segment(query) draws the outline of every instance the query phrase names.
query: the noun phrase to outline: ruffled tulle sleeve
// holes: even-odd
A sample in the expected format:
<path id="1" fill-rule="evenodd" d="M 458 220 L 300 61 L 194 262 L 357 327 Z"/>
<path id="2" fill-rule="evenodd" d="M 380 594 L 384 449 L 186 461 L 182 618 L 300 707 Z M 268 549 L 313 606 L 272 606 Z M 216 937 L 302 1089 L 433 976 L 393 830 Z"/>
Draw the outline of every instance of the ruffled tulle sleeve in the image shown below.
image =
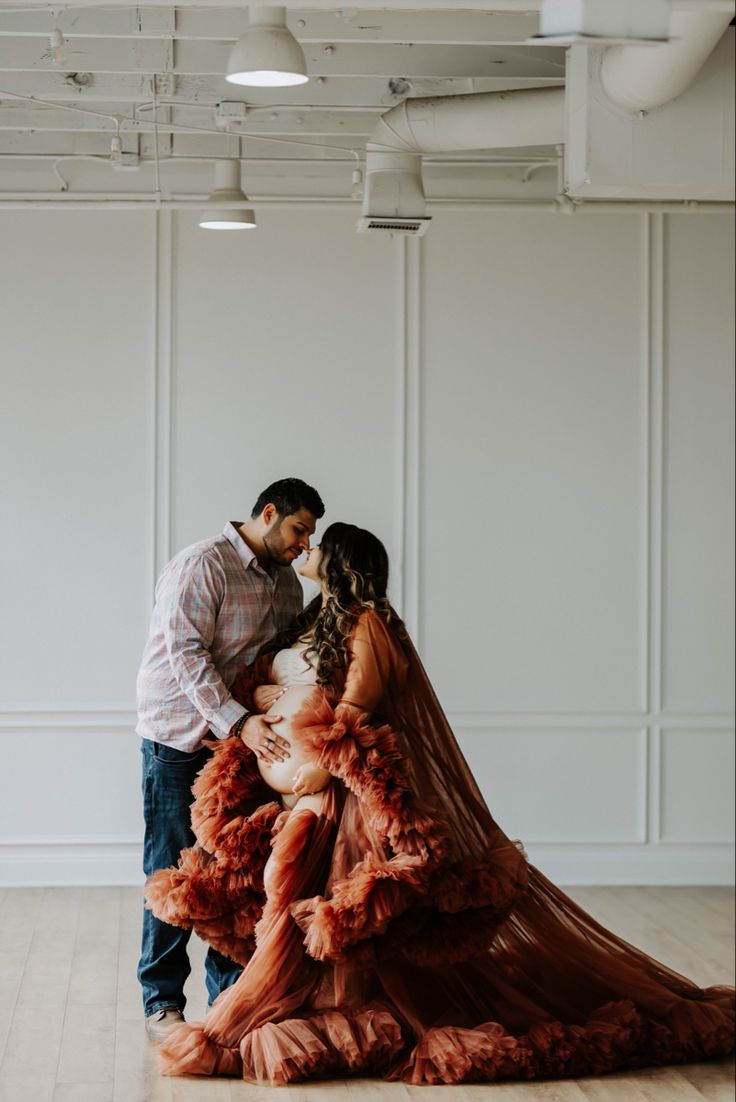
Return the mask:
<path id="1" fill-rule="evenodd" d="M 405 680 L 411 664 L 397 635 L 375 612 L 362 613 L 353 632 L 343 691 L 334 705 L 325 697 L 317 704 L 309 703 L 292 718 L 293 728 L 312 749 L 319 764 L 341 782 L 357 802 L 364 822 L 382 846 L 382 852 L 368 852 L 343 878 L 332 881 L 328 894 L 293 904 L 291 913 L 303 932 L 306 951 L 316 959 L 367 961 L 400 953 L 420 963 L 437 957 L 465 959 L 482 950 L 499 921 L 507 914 L 525 879 L 525 858 L 499 831 L 491 832 L 477 856 L 459 848 L 447 806 L 441 804 L 434 786 L 420 780 L 424 736 L 418 724 L 404 723 L 398 703 L 406 697 Z"/>
<path id="2" fill-rule="evenodd" d="M 426 891 L 432 870 L 438 867 L 445 852 L 447 827 L 434 808 L 418 799 L 412 783 L 411 765 L 403 732 L 398 731 L 382 713 L 390 687 L 400 688 L 407 664 L 397 640 L 377 614 L 368 611 L 360 616 L 350 642 L 350 659 L 341 696 L 333 705 L 326 696 L 317 704 L 308 704 L 293 717 L 292 726 L 301 741 L 312 749 L 320 766 L 341 782 L 358 803 L 362 820 L 384 846 L 384 857 L 369 852 L 344 879 L 333 882 L 329 898 L 320 896 L 294 904 L 291 912 L 304 933 L 307 952 L 317 959 L 343 960 L 359 946 L 372 953 L 367 941 L 386 932 L 390 923 Z"/>
<path id="3" fill-rule="evenodd" d="M 390 686 L 399 687 L 406 670 L 407 662 L 387 626 L 375 612 L 367 611 L 359 617 L 350 640 L 350 661 L 346 671 L 343 692 L 333 706 L 325 696 L 316 704 L 310 702 L 293 717 L 292 728 L 303 743 L 311 748 L 320 766 L 337 778 L 364 804 L 375 826 L 397 852 L 428 855 L 428 847 L 440 843 L 429 819 L 419 813 L 413 795 L 409 763 L 403 738 L 386 720 L 381 711 Z"/>
<path id="4" fill-rule="evenodd" d="M 338 706 L 350 706 L 364 713 L 371 713 L 378 709 L 391 683 L 400 683 L 405 675 L 408 663 L 387 625 L 375 612 L 365 611 L 358 619 L 350 640 L 350 661 L 346 671 L 343 692 Z"/>

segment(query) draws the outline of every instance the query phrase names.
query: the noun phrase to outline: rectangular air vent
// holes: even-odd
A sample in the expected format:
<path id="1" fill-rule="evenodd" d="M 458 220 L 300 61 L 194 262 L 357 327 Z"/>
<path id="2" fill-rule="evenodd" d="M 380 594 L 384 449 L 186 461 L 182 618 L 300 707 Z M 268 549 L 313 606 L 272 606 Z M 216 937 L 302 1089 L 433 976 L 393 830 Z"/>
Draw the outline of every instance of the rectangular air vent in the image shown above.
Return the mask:
<path id="1" fill-rule="evenodd" d="M 431 221 L 431 217 L 405 218 L 375 217 L 364 217 L 359 218 L 357 226 L 358 232 L 363 233 L 381 232 L 417 236 L 421 236 L 425 234 Z"/>

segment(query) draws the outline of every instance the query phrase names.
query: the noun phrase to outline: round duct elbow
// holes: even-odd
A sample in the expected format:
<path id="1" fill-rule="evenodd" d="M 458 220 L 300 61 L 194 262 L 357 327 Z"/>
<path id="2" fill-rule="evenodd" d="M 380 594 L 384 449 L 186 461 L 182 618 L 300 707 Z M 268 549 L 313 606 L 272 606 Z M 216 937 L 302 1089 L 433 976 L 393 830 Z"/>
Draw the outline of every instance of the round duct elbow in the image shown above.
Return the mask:
<path id="1" fill-rule="evenodd" d="M 600 81 L 605 94 L 612 103 L 632 113 L 653 110 L 673 100 L 687 89 L 724 33 L 732 18 L 731 13 L 717 10 L 693 11 L 672 11 L 670 30 L 672 37 L 668 43 L 649 46 L 614 46 L 604 52 L 600 66 Z"/>

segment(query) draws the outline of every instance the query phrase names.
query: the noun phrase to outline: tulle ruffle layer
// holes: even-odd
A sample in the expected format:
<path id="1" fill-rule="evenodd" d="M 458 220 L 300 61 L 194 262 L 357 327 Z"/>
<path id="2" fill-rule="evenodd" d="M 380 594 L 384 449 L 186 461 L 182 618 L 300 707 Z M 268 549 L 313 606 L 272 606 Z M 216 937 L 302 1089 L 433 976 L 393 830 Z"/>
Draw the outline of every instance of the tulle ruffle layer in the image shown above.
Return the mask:
<path id="1" fill-rule="evenodd" d="M 455 860 L 450 828 L 434 806 L 422 805 L 413 794 L 400 737 L 389 725 L 370 725 L 369 717 L 353 706 L 341 704 L 334 711 L 326 697 L 316 705 L 310 701 L 292 718 L 292 731 L 317 754 L 320 765 L 341 781 L 358 800 L 367 823 L 386 844 L 386 859 L 369 852 L 345 877 L 332 883 L 329 895 L 293 902 L 290 912 L 304 934 L 304 948 L 313 959 L 368 964 L 402 954 L 417 962 L 460 960 L 476 956 L 491 944 L 496 930 L 527 883 L 527 863 L 523 852 L 497 829 L 488 840 L 483 861 Z"/>
<path id="2" fill-rule="evenodd" d="M 450 829 L 436 808 L 419 803 L 414 797 L 399 736 L 389 725 L 372 726 L 358 708 L 339 704 L 335 710 L 324 696 L 316 702 L 308 700 L 292 720 L 293 735 L 311 746 L 323 766 L 358 800 L 365 825 L 383 842 L 383 854 L 367 853 L 345 876 L 332 881 L 329 893 L 291 902 L 290 912 L 303 934 L 305 950 L 314 960 L 368 964 L 403 955 L 417 963 L 465 960 L 481 953 L 492 943 L 496 930 L 527 883 L 527 861 L 519 848 L 496 829 L 487 840 L 483 860 L 454 860 Z M 193 785 L 192 825 L 198 844 L 183 851 L 177 867 L 157 871 L 146 881 L 145 903 L 162 922 L 189 927 L 231 959 L 246 964 L 254 949 L 254 930 L 264 907 L 263 872 L 274 837 L 285 818 L 257 770 L 254 756 L 238 738 L 211 743 L 214 752 Z"/>
<path id="3" fill-rule="evenodd" d="M 236 1050 L 223 1048 L 214 1043 L 201 1024 L 183 1026 L 172 1032 L 160 1049 L 162 1074 L 219 1075 L 240 1077 L 250 1081 L 279 1086 L 305 1079 L 352 1075 L 386 1076 L 406 1049 L 406 1043 L 400 1026 L 389 1010 L 369 1007 L 351 1014 L 330 1010 L 308 1017 L 267 1023 L 249 1032 Z"/>
<path id="4" fill-rule="evenodd" d="M 513 1036 L 499 1022 L 488 1022 L 471 1029 L 448 1026 L 429 1029 L 408 1053 L 411 1033 L 387 1007 L 371 1007 L 348 1013 L 335 1010 L 268 1023 L 247 1033 L 238 1048 L 226 1049 L 213 1042 L 201 1024 L 186 1025 L 173 1032 L 160 1049 L 163 1074 L 227 1075 L 277 1086 L 310 1079 L 350 1076 L 398 1079 L 414 1085 L 453 1084 L 600 1075 L 628 1069 L 669 1065 L 729 1055 L 733 1048 L 734 1013 L 733 998 L 725 988 L 710 988 L 703 992 L 703 1001 L 680 1005 L 662 1021 L 643 1015 L 629 999 L 611 1002 L 594 1011 L 582 1025 L 548 1021 L 537 1023 L 523 1035 Z"/>
<path id="5" fill-rule="evenodd" d="M 598 1075 L 630 1068 L 666 1065 L 728 1055 L 734 1048 L 734 990 L 726 987 L 699 988 L 608 932 L 531 866 L 522 850 L 496 826 L 450 750 L 452 736 L 423 681 L 418 690 L 426 705 L 411 731 L 434 722 L 437 736 L 435 757 L 449 773 L 459 809 L 435 800 L 440 774 L 416 781 L 423 759 L 413 752 L 398 709 L 391 713 L 393 724 L 375 724 L 354 705 L 311 699 L 292 720 L 294 736 L 307 741 L 332 777 L 318 817 L 308 810 L 283 812 L 259 776 L 254 757 L 238 738 L 220 741 L 194 785 L 193 826 L 198 844 L 182 854 L 178 867 L 156 872 L 146 884 L 147 905 L 164 921 L 193 928 L 223 953 L 247 965 L 239 981 L 217 999 L 204 1024 L 184 1024 L 161 1047 L 162 1070 L 169 1075 L 226 1075 L 275 1085 L 334 1076 L 380 1076 L 417 1085 Z"/>
<path id="6" fill-rule="evenodd" d="M 659 1066 L 696 1061 L 709 1057 L 729 1055 L 733 1050 L 734 1017 L 733 998 L 726 989 L 713 988 L 704 992 L 704 1002 L 679 1006 L 674 1014 L 662 1021 L 643 1015 L 630 1000 L 611 1002 L 598 1009 L 581 1025 L 553 1021 L 536 1023 L 525 1035 L 514 1037 L 495 1021 L 470 1029 L 447 1027 L 429 1029 L 394 1076 L 412 1084 L 450 1084 L 518 1079 L 561 1078 L 606 1074 L 627 1069 Z"/>
<path id="7" fill-rule="evenodd" d="M 263 871 L 271 851 L 275 824 L 283 810 L 254 767 L 254 755 L 238 738 L 212 743 L 213 753 L 193 785 L 192 827 L 198 843 L 182 852 L 177 866 L 155 871 L 147 880 L 144 891 L 145 903 L 161 921 L 192 929 L 213 947 L 236 962 L 246 964 L 255 948 L 254 930 L 264 907 Z"/>

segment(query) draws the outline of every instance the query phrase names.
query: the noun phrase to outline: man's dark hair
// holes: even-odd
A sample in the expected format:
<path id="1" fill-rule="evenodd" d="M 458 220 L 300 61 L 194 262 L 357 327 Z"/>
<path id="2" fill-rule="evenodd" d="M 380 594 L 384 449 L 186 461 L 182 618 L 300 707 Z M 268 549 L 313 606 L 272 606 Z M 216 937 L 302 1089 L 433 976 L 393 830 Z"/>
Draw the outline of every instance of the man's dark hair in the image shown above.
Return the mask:
<path id="1" fill-rule="evenodd" d="M 298 478 L 285 478 L 271 484 L 261 492 L 252 510 L 251 517 L 256 518 L 268 504 L 273 504 L 277 509 L 279 515 L 283 517 L 296 513 L 302 508 L 306 508 L 317 520 L 323 516 L 325 510 L 324 505 L 317 491 Z"/>

